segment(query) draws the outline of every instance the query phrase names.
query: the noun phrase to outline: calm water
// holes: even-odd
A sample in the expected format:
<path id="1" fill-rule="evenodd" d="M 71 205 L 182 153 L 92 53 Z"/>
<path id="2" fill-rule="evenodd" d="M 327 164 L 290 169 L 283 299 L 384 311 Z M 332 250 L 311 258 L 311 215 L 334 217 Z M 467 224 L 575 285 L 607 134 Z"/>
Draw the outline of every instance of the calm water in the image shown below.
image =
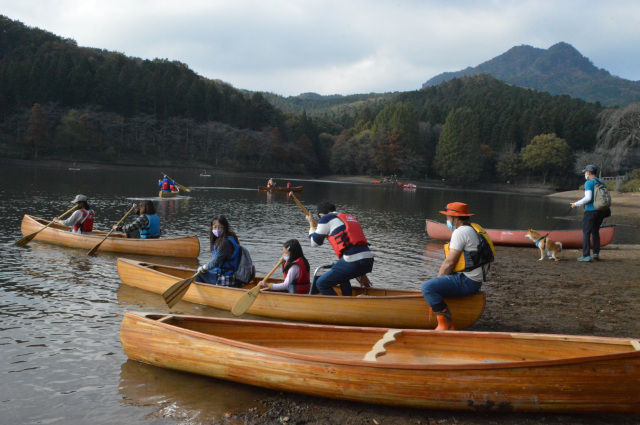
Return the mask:
<path id="1" fill-rule="evenodd" d="M 88 258 L 85 251 L 32 242 L 24 249 L 13 245 L 21 236 L 20 223 L 24 213 L 51 219 L 67 210 L 76 193 L 87 194 L 96 213 L 96 228 L 105 229 L 116 223 L 129 208 L 132 201 L 157 196 L 156 184 L 160 171 L 51 170 L 5 166 L 0 170 L 0 213 L 3 219 L 0 223 L 0 342 L 1 348 L 0 423 L 12 424 L 213 423 L 225 420 L 225 413 L 253 406 L 266 390 L 165 370 L 127 360 L 120 346 L 119 329 L 122 314 L 128 309 L 167 310 L 160 296 L 122 285 L 117 275 L 115 254 L 102 253 Z M 578 229 L 575 211 L 565 220 L 568 204 L 536 196 L 422 189 L 406 191 L 398 187 L 291 180 L 306 187 L 297 197 L 313 212 L 318 201 L 331 200 L 341 212 L 353 213 L 361 222 L 377 259 L 370 278 L 375 285 L 418 290 L 420 282 L 435 275 L 443 257 L 441 244 L 430 242 L 424 232 L 426 218 L 440 218 L 438 212 L 449 201 L 466 201 L 482 226 L 496 228 Z M 209 260 L 207 229 L 211 216 L 225 214 L 242 242 L 250 251 L 259 274 L 266 274 L 279 259 L 282 243 L 291 238 L 305 239 L 308 227 L 298 206 L 282 193 L 264 194 L 255 189 L 267 179 L 242 176 L 199 177 L 199 173 L 174 171 L 170 175 L 193 190 L 184 197 L 168 200 L 155 199 L 165 235 L 199 234 L 201 243 L 200 264 Z M 312 268 L 335 260 L 329 246 L 316 249 L 304 248 Z M 231 317 L 231 313 L 181 302 L 175 310 L 180 312 Z M 196 260 L 140 257 L 148 261 L 196 267 Z M 639 243 L 637 232 L 618 231 L 614 243 Z"/>

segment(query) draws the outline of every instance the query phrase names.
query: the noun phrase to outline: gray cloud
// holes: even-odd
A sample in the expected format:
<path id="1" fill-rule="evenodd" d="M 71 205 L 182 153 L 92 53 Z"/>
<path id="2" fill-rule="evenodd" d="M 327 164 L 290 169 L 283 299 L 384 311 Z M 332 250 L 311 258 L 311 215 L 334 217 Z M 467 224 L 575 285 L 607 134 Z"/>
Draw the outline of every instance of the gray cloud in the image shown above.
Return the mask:
<path id="1" fill-rule="evenodd" d="M 633 80 L 640 80 L 640 56 L 635 53 L 640 41 L 640 3 L 630 0 L 604 3 L 593 1 L 474 1 L 350 0 L 266 0 L 258 2 L 247 0 L 196 0 L 143 2 L 118 0 L 107 2 L 95 0 L 4 0 L 2 13 L 12 19 L 76 40 L 79 45 L 101 48 L 147 59 L 162 58 L 184 62 L 192 69 L 207 78 L 220 79 L 242 89 L 269 91 L 285 95 L 313 92 L 324 94 L 342 94 L 416 90 L 426 80 L 442 72 L 455 71 L 487 61 L 516 45 L 527 44 L 544 49 L 562 40 L 573 45 L 596 65 L 620 77 Z"/>

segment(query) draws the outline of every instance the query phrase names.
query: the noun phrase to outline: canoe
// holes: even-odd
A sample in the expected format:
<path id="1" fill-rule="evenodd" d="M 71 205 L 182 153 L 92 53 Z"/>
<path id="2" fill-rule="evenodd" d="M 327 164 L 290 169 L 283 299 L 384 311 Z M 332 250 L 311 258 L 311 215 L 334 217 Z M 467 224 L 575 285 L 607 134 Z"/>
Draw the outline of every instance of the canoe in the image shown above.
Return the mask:
<path id="1" fill-rule="evenodd" d="M 161 367 L 278 390 L 345 400 L 417 408 L 507 412 L 640 413 L 640 342 L 632 339 L 600 337 L 520 333 L 479 332 L 349 327 L 192 316 L 145 312 L 126 312 L 121 325 L 120 338 L 124 352 L 129 358 Z"/>
<path id="2" fill-rule="evenodd" d="M 156 239 L 138 239 L 126 238 L 126 234 L 111 234 L 100 246 L 99 251 L 108 251 L 133 254 L 193 258 L 197 258 L 200 251 L 200 246 L 198 237 L 194 235 L 178 237 L 163 237 Z M 89 250 L 102 241 L 108 232 L 94 230 L 91 235 L 81 235 L 69 232 L 69 227 L 57 224 L 53 224 L 36 235 L 34 240 L 76 248 L 83 248 Z M 26 236 L 39 230 L 51 222 L 49 221 L 28 215 L 24 215 L 21 226 L 22 234 Z"/>
<path id="3" fill-rule="evenodd" d="M 313 295 L 262 291 L 246 313 L 274 318 L 340 325 L 377 326 L 412 328 L 435 328 L 437 324 L 436 314 L 430 314 L 430 309 L 420 291 L 382 289 L 353 287 L 353 297 Z M 125 284 L 159 294 L 163 292 L 176 282 L 191 276 L 195 273 L 193 269 L 161 265 L 122 258 L 118 258 L 117 267 L 121 281 Z M 238 299 L 262 279 L 257 277 L 253 282 L 241 288 L 234 288 L 194 282 L 183 297 L 185 301 L 206 305 L 225 310 L 231 310 Z M 480 318 L 485 306 L 485 294 L 481 293 L 472 296 L 446 300 L 452 314 L 455 326 L 460 329 L 468 328 Z"/>
<path id="4" fill-rule="evenodd" d="M 179 195 L 179 190 L 173 191 L 164 191 L 160 190 L 158 196 L 162 198 L 171 198 L 175 197 Z"/>
<path id="5" fill-rule="evenodd" d="M 300 192 L 303 190 L 303 186 L 300 186 L 296 187 L 292 187 L 288 188 L 284 187 L 270 187 L 272 188 L 266 187 L 258 187 L 259 192 L 260 191 L 273 192 Z"/>
<path id="6" fill-rule="evenodd" d="M 535 242 L 525 237 L 527 230 L 513 230 L 485 229 L 492 241 L 494 245 L 535 247 Z M 564 249 L 577 249 L 582 248 L 582 230 L 562 230 L 550 232 L 548 236 L 554 241 L 562 243 Z M 426 229 L 428 236 L 434 239 L 445 241 L 449 241 L 451 236 L 452 231 L 444 224 L 439 222 L 427 219 L 426 222 Z M 611 243 L 615 232 L 615 225 L 603 225 L 600 229 L 600 241 L 601 247 L 605 246 Z M 544 235 L 549 231 L 535 229 L 540 233 Z"/>

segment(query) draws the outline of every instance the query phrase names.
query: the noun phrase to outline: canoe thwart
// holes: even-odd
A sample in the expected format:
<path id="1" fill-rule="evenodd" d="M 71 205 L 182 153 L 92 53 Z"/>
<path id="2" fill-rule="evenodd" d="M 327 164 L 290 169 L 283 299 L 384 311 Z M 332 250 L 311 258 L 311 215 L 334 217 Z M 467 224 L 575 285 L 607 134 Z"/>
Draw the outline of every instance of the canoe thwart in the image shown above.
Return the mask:
<path id="1" fill-rule="evenodd" d="M 386 354 L 386 345 L 396 341 L 396 337 L 402 334 L 402 330 L 395 329 L 387 331 L 383 337 L 375 343 L 371 351 L 366 354 L 363 359 L 365 361 L 369 361 L 373 362 L 377 361 L 377 357 Z"/>

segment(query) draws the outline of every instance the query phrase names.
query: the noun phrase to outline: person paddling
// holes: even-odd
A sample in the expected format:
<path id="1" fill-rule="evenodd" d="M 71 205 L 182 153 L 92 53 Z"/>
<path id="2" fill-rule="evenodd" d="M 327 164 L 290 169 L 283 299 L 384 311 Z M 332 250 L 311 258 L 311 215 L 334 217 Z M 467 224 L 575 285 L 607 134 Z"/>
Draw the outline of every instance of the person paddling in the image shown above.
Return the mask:
<path id="1" fill-rule="evenodd" d="M 332 286 L 340 285 L 343 296 L 352 296 L 352 290 L 350 279 L 358 278 L 371 272 L 374 264 L 374 256 L 368 246 L 367 240 L 359 223 L 352 215 L 337 213 L 335 205 L 328 202 L 323 202 L 317 208 L 319 220 L 317 226 L 310 214 L 305 217 L 310 226 L 309 235 L 311 246 L 316 247 L 322 245 L 325 239 L 329 241 L 339 259 L 330 269 L 317 280 L 316 285 L 323 295 L 337 295 Z M 366 278 L 361 282 L 367 282 Z"/>
<path id="2" fill-rule="evenodd" d="M 56 220 L 56 222 L 64 226 L 71 226 L 70 231 L 79 234 L 92 234 L 95 214 L 88 203 L 88 199 L 86 195 L 78 194 L 71 203 L 73 204 L 77 204 L 79 209 L 74 212 L 68 219 L 60 221 Z"/>
<path id="3" fill-rule="evenodd" d="M 154 203 L 149 200 L 143 200 L 140 204 L 137 214 L 138 216 L 133 223 L 126 225 L 120 225 L 114 226 L 114 230 L 126 233 L 127 238 L 154 239 L 159 238 L 161 233 L 160 222 Z"/>
<path id="4" fill-rule="evenodd" d="M 262 281 L 258 285 L 263 288 L 267 288 L 271 291 L 287 292 L 296 294 L 308 294 L 310 289 L 310 266 L 308 261 L 305 257 L 301 245 L 297 239 L 292 239 L 287 241 L 283 245 L 283 254 L 282 258 L 284 261 L 282 268 L 283 274 L 285 278 L 283 283 L 270 283 Z"/>

